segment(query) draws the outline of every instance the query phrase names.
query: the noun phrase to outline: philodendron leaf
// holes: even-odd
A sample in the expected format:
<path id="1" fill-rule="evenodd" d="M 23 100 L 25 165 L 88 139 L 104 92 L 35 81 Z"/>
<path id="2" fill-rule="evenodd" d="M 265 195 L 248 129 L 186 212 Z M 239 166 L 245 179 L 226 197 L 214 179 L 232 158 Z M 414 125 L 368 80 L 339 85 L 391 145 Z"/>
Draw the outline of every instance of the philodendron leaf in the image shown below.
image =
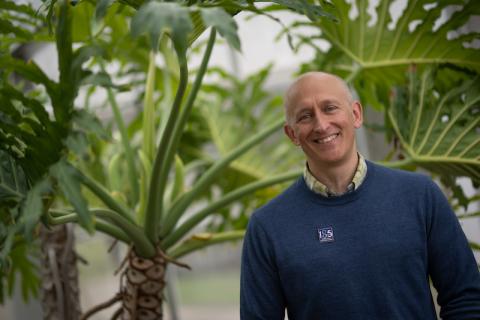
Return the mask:
<path id="1" fill-rule="evenodd" d="M 87 203 L 81 192 L 81 186 L 75 170 L 65 161 L 62 160 L 50 168 L 51 175 L 55 177 L 62 192 L 66 198 L 72 205 L 74 207 L 79 219 L 79 223 L 90 233 L 94 233 L 94 223 L 91 215 L 88 209 Z"/>
<path id="2" fill-rule="evenodd" d="M 218 31 L 227 41 L 231 46 L 241 52 L 241 47 L 240 40 L 237 33 L 237 25 L 235 21 L 232 16 L 231 16 L 221 8 L 201 8 L 200 10 L 203 22 L 206 26 L 210 26 L 215 27 Z"/>
<path id="3" fill-rule="evenodd" d="M 410 84 L 408 88 L 397 88 L 391 105 L 388 111 L 388 115 L 396 134 L 399 138 L 404 149 L 413 162 L 420 166 L 443 175 L 470 176 L 475 184 L 480 182 L 480 137 L 479 133 L 480 125 L 480 76 L 473 77 L 469 74 L 463 76 L 458 72 L 445 69 L 423 71 L 420 78 L 412 68 L 410 78 Z"/>
<path id="4" fill-rule="evenodd" d="M 158 47 L 160 36 L 165 32 L 169 34 L 174 44 L 176 51 L 182 55 L 186 52 L 188 45 L 188 38 L 189 34 L 193 29 L 193 25 L 191 21 L 189 9 L 177 3 L 171 3 L 150 1 L 141 6 L 138 11 L 132 19 L 131 26 L 131 33 L 133 37 L 137 37 L 146 32 L 150 37 L 152 49 L 156 51 Z"/>
<path id="5" fill-rule="evenodd" d="M 341 23 L 334 23 L 325 18 L 309 25 L 317 32 L 305 38 L 300 28 L 299 45 L 308 45 L 316 51 L 316 59 L 307 66 L 307 70 L 321 70 L 334 73 L 352 82 L 362 103 L 382 110 L 388 102 L 388 93 L 391 87 L 403 81 L 404 72 L 410 64 L 415 64 L 420 68 L 442 63 L 449 63 L 480 72 L 480 50 L 470 44 L 479 40 L 480 34 L 477 28 L 465 28 L 468 21 L 480 14 L 479 2 L 475 0 L 455 0 L 433 1 L 428 0 L 404 1 L 406 5 L 404 9 L 394 0 L 379 0 L 372 13 L 369 1 L 332 0 L 334 7 L 333 13 L 338 17 Z M 318 45 L 323 41 L 327 41 L 331 46 L 326 53 Z M 301 24 L 301 28 L 305 28 L 305 24 Z"/>

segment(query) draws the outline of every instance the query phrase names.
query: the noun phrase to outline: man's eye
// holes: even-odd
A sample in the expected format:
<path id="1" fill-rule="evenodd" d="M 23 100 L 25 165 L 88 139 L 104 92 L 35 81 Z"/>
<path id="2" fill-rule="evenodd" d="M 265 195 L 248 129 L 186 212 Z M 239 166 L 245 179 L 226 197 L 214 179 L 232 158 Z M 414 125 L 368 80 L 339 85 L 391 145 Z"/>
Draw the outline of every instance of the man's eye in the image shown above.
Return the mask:
<path id="1" fill-rule="evenodd" d="M 329 112 L 333 111 L 337 109 L 337 106 L 333 105 L 328 105 L 325 107 L 325 111 Z"/>
<path id="2" fill-rule="evenodd" d="M 301 115 L 298 119 L 299 123 L 301 121 L 305 121 L 311 118 L 311 114 L 305 114 Z"/>

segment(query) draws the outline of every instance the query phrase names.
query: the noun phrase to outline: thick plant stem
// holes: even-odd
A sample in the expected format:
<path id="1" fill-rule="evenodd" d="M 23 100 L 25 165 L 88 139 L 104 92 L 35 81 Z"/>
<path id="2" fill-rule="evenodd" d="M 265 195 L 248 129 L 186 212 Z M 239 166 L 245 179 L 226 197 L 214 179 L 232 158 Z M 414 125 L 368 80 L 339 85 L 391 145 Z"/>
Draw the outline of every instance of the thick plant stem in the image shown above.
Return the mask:
<path id="1" fill-rule="evenodd" d="M 163 320 L 163 292 L 165 285 L 165 277 L 167 261 L 161 251 L 157 251 L 156 255 L 149 259 L 142 258 L 136 255 L 135 250 L 131 250 L 128 257 L 128 264 L 122 275 L 121 294 L 122 298 L 122 312 L 121 319 L 148 319 Z"/>
<path id="2" fill-rule="evenodd" d="M 158 219 L 161 215 L 163 200 L 163 196 L 167 178 L 169 173 L 161 170 L 166 158 L 166 152 L 172 138 L 170 134 L 173 129 L 178 117 L 182 100 L 185 93 L 188 80 L 188 73 L 186 57 L 185 55 L 179 55 L 180 77 L 179 85 L 167 124 L 163 132 L 161 140 L 158 148 L 156 154 L 151 177 L 146 210 L 145 217 L 145 233 L 152 243 L 156 243 L 158 240 Z"/>
<path id="3" fill-rule="evenodd" d="M 218 175 L 223 170 L 233 161 L 244 154 L 247 151 L 265 139 L 280 128 L 283 125 L 284 121 L 283 119 L 272 124 L 267 128 L 251 137 L 230 152 L 223 158 L 215 162 L 202 176 L 196 183 L 189 192 L 184 194 L 173 206 L 167 217 L 164 220 L 160 234 L 162 237 L 170 233 L 185 210 L 192 202 Z"/>
<path id="4" fill-rule="evenodd" d="M 108 87 L 107 89 L 106 87 L 108 99 L 114 115 L 115 122 L 117 126 L 120 133 L 121 141 L 124 153 L 127 161 L 128 177 L 131 189 L 131 194 L 129 203 L 134 204 L 137 202 L 139 193 L 138 190 L 138 185 L 136 169 L 135 170 L 134 154 L 129 142 L 126 126 L 121 113 L 117 102 L 114 96 L 112 89 Z M 100 66 L 105 73 L 105 67 L 103 61 L 100 61 Z"/>
<path id="5" fill-rule="evenodd" d="M 42 255 L 41 260 L 42 265 L 41 269 L 42 273 L 41 301 L 45 320 L 64 319 L 70 319 L 75 320 L 79 319 L 81 310 L 80 309 L 77 261 L 77 257 L 74 248 L 74 236 L 72 227 L 67 225 L 53 226 L 49 231 L 42 225 L 40 234 Z"/>

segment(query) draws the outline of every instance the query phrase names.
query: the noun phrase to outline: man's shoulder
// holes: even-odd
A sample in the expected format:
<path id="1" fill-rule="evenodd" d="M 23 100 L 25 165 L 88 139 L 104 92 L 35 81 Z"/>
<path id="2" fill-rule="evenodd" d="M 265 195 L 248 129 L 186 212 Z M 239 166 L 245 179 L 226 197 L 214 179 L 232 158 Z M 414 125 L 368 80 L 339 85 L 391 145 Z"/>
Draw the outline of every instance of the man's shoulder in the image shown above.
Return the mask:
<path id="1" fill-rule="evenodd" d="M 431 178 L 425 174 L 406 170 L 388 167 L 380 164 L 367 161 L 368 168 L 375 172 L 376 179 L 389 184 L 390 186 L 397 185 L 401 185 L 407 187 L 424 187 L 427 185 L 432 183 Z"/>

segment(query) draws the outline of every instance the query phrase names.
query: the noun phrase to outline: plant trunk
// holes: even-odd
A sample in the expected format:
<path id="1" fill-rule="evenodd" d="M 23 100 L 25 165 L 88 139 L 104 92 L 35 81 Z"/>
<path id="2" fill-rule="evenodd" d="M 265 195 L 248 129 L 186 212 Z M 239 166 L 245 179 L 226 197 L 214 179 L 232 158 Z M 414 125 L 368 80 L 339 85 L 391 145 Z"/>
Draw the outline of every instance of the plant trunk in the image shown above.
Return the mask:
<path id="1" fill-rule="evenodd" d="M 159 248 L 155 257 L 148 259 L 142 258 L 136 255 L 135 250 L 130 250 L 128 258 L 128 264 L 122 275 L 122 304 L 121 319 L 126 320 L 163 320 L 163 291 L 165 287 L 166 261 Z"/>
<path id="2" fill-rule="evenodd" d="M 53 226 L 48 229 L 42 225 L 40 233 L 42 256 L 41 254 L 42 272 L 41 301 L 45 320 L 78 320 L 81 312 L 79 294 L 77 260 L 77 256 L 74 249 L 74 238 L 73 227 L 70 225 L 60 225 L 58 226 Z"/>

